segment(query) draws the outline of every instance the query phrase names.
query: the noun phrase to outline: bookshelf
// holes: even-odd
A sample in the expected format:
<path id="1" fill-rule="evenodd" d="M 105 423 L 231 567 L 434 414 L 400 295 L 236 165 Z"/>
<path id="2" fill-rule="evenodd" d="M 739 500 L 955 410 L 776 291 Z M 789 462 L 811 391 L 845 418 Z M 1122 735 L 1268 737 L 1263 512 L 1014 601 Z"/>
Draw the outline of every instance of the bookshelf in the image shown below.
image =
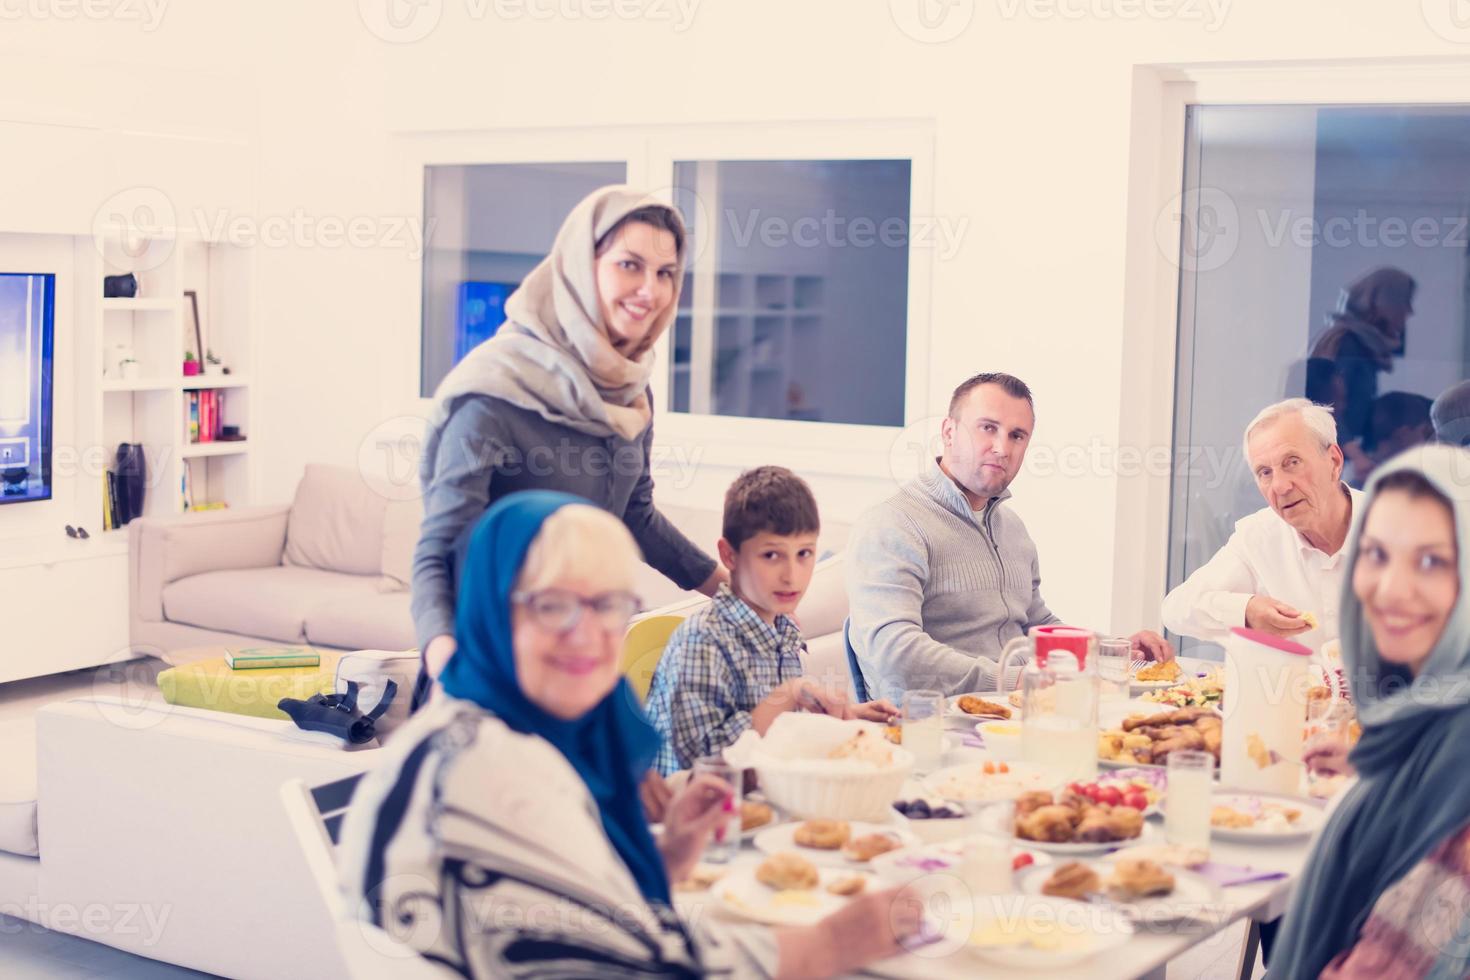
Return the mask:
<path id="1" fill-rule="evenodd" d="M 78 242 L 79 280 L 94 283 L 89 309 L 77 311 L 95 324 L 93 350 L 82 369 L 96 379 L 91 426 L 95 470 L 115 468 L 116 447 L 122 443 L 141 444 L 147 468 L 143 515 L 172 516 L 186 512 L 184 489 L 187 483 L 194 503 L 242 507 L 256 498 L 257 475 L 249 437 L 252 432 L 250 365 L 254 306 L 254 257 L 251 249 L 181 233 L 161 232 L 151 237 Z M 195 396 L 215 399 L 221 425 L 237 426 L 243 438 L 238 441 L 196 441 L 190 430 L 190 402 Z M 205 353 L 212 351 L 223 363 L 204 365 L 204 374 L 184 376 L 183 352 L 195 349 L 193 305 L 185 296 L 186 289 L 196 292 Z M 130 272 L 139 278 L 138 296 L 129 298 L 102 298 L 102 277 Z M 84 511 L 96 515 L 100 528 L 107 498 L 104 476 L 84 481 Z M 104 538 L 123 538 L 125 530 L 106 531 Z M 137 366 L 125 369 L 120 362 L 131 356 Z"/>
<path id="2" fill-rule="evenodd" d="M 822 410 L 792 390 L 799 387 L 790 366 L 817 363 L 822 329 L 824 280 L 823 276 L 779 273 L 720 273 L 714 276 L 714 304 L 694 295 L 694 273 L 686 275 L 675 324 L 670 376 L 673 406 L 686 411 L 699 401 L 693 389 L 693 359 L 697 335 L 708 333 L 714 360 L 708 375 L 710 408 L 716 414 L 745 417 L 820 420 Z"/>

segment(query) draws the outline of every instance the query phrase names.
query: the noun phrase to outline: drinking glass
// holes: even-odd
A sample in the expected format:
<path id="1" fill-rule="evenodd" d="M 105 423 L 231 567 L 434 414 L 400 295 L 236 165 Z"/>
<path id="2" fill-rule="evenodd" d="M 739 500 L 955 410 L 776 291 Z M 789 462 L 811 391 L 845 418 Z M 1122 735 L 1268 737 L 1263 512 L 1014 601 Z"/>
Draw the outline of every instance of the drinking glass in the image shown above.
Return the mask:
<path id="1" fill-rule="evenodd" d="M 914 756 L 916 769 L 925 770 L 936 768 L 942 757 L 943 717 L 947 700 L 942 693 L 934 690 L 908 690 L 902 698 L 902 746 Z"/>
<path id="2" fill-rule="evenodd" d="M 1100 699 L 1105 702 L 1127 701 L 1131 691 L 1131 667 L 1133 656 L 1131 640 L 1124 638 L 1111 638 L 1100 641 L 1098 651 L 1098 670 L 1100 682 Z"/>
<path id="3" fill-rule="evenodd" d="M 1167 785 L 1165 793 L 1165 833 L 1168 843 L 1204 848 L 1208 849 L 1210 838 L 1214 757 L 1205 751 L 1172 751 L 1167 758 Z"/>
<path id="4" fill-rule="evenodd" d="M 729 763 L 721 756 L 707 756 L 696 759 L 692 770 L 694 778 L 706 773 L 725 781 L 732 788 L 732 795 L 727 805 L 728 817 L 724 824 L 718 826 L 712 834 L 705 850 L 705 859 L 711 863 L 728 863 L 736 857 L 741 845 L 741 811 L 743 771 Z"/>
<path id="5" fill-rule="evenodd" d="M 1320 699 L 1308 702 L 1306 724 L 1304 730 L 1304 754 L 1310 755 L 1313 749 L 1337 743 L 1348 748 L 1350 727 L 1356 716 L 1351 704 L 1342 700 Z M 1342 781 L 1341 774 L 1326 771 L 1315 766 L 1308 766 L 1306 770 L 1308 794 L 1315 797 L 1328 796 Z"/>

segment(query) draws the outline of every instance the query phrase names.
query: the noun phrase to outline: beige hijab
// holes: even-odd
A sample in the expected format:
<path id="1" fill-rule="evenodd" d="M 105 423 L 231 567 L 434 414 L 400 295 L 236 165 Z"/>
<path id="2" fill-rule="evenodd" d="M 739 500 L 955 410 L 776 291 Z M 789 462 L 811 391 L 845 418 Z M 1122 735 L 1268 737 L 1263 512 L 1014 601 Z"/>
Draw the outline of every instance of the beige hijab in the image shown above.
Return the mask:
<path id="1" fill-rule="evenodd" d="M 449 372 L 435 392 L 436 407 L 431 421 L 427 460 L 437 451 L 438 436 L 455 398 L 468 394 L 486 394 L 534 412 L 551 421 L 597 437 L 637 438 L 652 420 L 647 388 L 654 361 L 652 346 L 675 318 L 687 251 L 687 232 L 679 252 L 673 299 L 631 358 L 614 349 L 602 319 L 596 281 L 594 244 L 632 210 L 652 205 L 668 207 L 683 233 L 683 222 L 678 210 L 626 185 L 600 188 L 581 201 L 566 218 L 547 257 L 538 264 L 506 302 L 507 321 L 492 338 L 476 347 Z"/>

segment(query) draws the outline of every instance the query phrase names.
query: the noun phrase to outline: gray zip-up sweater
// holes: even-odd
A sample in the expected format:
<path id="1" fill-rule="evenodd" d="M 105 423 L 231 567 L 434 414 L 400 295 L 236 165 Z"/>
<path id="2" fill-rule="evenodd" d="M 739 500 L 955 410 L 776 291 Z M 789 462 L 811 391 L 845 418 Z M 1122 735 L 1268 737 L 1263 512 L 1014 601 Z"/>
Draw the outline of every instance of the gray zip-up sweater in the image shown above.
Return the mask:
<path id="1" fill-rule="evenodd" d="M 850 638 L 872 697 L 900 698 L 908 689 L 934 689 L 950 695 L 995 689 L 998 662 L 1005 644 L 1035 626 L 1059 621 L 1041 598 L 1038 554 L 1021 520 L 1005 503 L 1009 490 L 990 500 L 982 511 L 973 511 L 963 492 L 934 462 L 923 475 L 905 484 L 896 495 L 864 514 L 851 533 L 845 565 L 850 601 Z"/>
<path id="2" fill-rule="evenodd" d="M 598 438 L 546 420 L 536 413 L 485 395 L 464 395 L 454 403 L 437 447 L 431 476 L 425 488 L 423 525 L 413 561 L 412 610 L 420 650 L 436 635 L 454 633 L 457 568 L 467 548 L 469 534 L 492 502 L 518 490 L 549 489 L 580 495 L 621 519 L 633 534 L 646 562 L 685 589 L 697 588 L 714 572 L 716 562 L 675 528 L 655 509 L 649 459 L 652 443 L 652 423 L 637 439 Z"/>

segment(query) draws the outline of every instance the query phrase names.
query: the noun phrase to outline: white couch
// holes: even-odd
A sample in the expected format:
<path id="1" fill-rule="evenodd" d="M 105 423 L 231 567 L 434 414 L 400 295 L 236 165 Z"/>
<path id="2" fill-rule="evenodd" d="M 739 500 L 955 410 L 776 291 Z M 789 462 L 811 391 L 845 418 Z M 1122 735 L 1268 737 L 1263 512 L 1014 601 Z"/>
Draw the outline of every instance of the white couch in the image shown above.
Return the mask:
<path id="1" fill-rule="evenodd" d="M 376 750 L 344 751 L 298 740 L 292 724 L 168 705 L 137 698 L 81 697 L 47 705 L 36 714 L 33 746 L 25 721 L 0 726 L 0 912 L 152 958 L 242 980 L 308 977 L 319 980 L 346 980 L 328 913 L 318 900 L 280 800 L 280 785 L 296 777 L 311 787 L 372 768 Z M 841 633 L 847 607 L 839 554 L 822 559 L 798 613 L 810 646 L 806 670 L 840 686 L 848 682 Z M 718 514 L 670 509 L 666 514 L 711 551 L 718 532 Z M 708 599 L 687 597 L 667 583 L 645 579 L 645 595 L 676 597 L 672 606 L 649 613 L 689 612 Z M 845 526 L 824 532 L 824 547 L 845 541 Z M 388 670 L 411 674 L 400 654 Z"/>

